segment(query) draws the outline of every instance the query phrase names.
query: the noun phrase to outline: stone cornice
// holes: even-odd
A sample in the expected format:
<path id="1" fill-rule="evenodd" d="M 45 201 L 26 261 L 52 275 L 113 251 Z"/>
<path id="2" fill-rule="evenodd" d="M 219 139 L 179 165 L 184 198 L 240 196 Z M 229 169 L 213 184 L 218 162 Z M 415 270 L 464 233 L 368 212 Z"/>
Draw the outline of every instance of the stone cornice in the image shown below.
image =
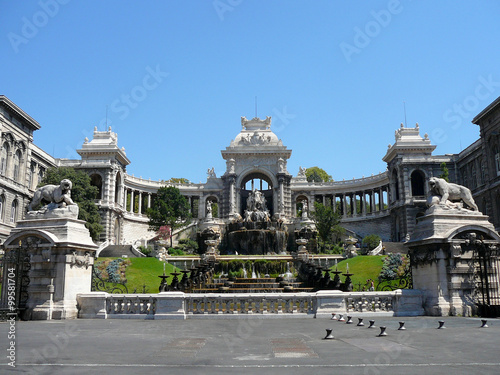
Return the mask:
<path id="1" fill-rule="evenodd" d="M 30 126 L 32 130 L 37 130 L 41 128 L 41 127 L 37 121 L 36 121 L 9 99 L 4 95 L 0 95 L 0 104 L 4 106 L 11 112 L 12 112 L 23 119 L 25 123 L 29 125 Z"/>

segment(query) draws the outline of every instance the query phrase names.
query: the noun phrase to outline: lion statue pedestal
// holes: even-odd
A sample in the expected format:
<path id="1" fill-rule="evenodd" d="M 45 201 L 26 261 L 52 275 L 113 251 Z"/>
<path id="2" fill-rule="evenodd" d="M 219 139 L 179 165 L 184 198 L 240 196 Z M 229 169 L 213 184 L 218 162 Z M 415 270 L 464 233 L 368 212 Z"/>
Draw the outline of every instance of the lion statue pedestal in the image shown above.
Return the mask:
<path id="1" fill-rule="evenodd" d="M 68 319 L 76 318 L 78 314 L 76 296 L 80 293 L 87 293 L 91 291 L 92 275 L 92 267 L 95 253 L 98 247 L 93 242 L 83 220 L 78 220 L 78 206 L 70 198 L 71 181 L 63 180 L 60 186 L 48 185 L 37 190 L 30 207 L 36 207 L 43 199 L 50 203 L 37 211 L 31 211 L 26 214 L 25 219 L 17 222 L 15 227 L 2 246 L 7 256 L 23 250 L 26 259 L 21 266 L 12 264 L 21 273 L 26 273 L 29 280 L 23 291 L 28 296 L 22 307 L 24 311 L 23 319 L 37 320 Z"/>
<path id="2" fill-rule="evenodd" d="M 428 183 L 431 189 L 428 204 L 430 206 L 422 217 L 417 218 L 415 229 L 406 243 L 410 253 L 413 281 L 413 288 L 421 290 L 423 294 L 424 308 L 426 315 L 442 316 L 449 315 L 456 315 L 469 316 L 476 314 L 475 295 L 475 275 L 477 271 L 474 267 L 474 253 L 468 245 L 468 236 L 476 236 L 491 244 L 500 243 L 500 237 L 486 216 L 479 212 L 470 192 L 466 187 L 450 183 L 438 178 L 431 178 Z"/>

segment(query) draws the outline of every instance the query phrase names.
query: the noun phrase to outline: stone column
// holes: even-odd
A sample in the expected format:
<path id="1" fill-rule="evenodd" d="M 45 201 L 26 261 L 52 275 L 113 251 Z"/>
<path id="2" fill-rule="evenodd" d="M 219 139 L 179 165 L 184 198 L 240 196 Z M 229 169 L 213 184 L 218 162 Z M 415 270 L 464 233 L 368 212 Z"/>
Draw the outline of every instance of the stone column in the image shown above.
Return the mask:
<path id="1" fill-rule="evenodd" d="M 138 209 L 138 213 L 141 214 L 142 214 L 142 191 L 139 191 Z"/>
<path id="2" fill-rule="evenodd" d="M 381 187 L 379 190 L 378 188 L 379 200 L 378 207 L 378 211 L 382 211 L 383 205 L 383 191 Z"/>
<path id="3" fill-rule="evenodd" d="M 147 208 L 151 208 L 151 193 L 148 193 L 148 199 Z"/>
<path id="4" fill-rule="evenodd" d="M 233 215 L 236 211 L 235 192 L 235 183 L 236 177 L 234 176 L 229 176 L 229 216 Z"/>
<path id="5" fill-rule="evenodd" d="M 279 196 L 278 211 L 280 215 L 283 215 L 284 213 L 284 206 L 285 208 L 284 199 L 284 185 L 283 187 L 284 182 L 284 178 L 280 176 L 279 181 Z"/>
<path id="6" fill-rule="evenodd" d="M 130 192 L 130 212 L 133 213 L 134 213 L 134 190 L 131 189 Z"/>
<path id="7" fill-rule="evenodd" d="M 344 218 L 347 217 L 347 205 L 346 201 L 347 197 L 346 194 L 342 194 L 341 198 L 342 202 L 343 212 L 343 216 Z"/>
<path id="8" fill-rule="evenodd" d="M 366 193 L 364 190 L 361 194 L 360 204 L 361 206 L 361 214 L 362 216 L 366 216 L 367 212 L 366 207 Z"/>

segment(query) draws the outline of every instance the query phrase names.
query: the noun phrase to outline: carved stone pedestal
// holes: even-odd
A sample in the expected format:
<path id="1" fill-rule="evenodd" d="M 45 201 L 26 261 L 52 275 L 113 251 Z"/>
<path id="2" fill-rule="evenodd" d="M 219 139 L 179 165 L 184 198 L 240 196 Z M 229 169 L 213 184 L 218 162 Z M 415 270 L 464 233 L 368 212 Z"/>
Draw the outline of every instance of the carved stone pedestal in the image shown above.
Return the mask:
<path id="1" fill-rule="evenodd" d="M 76 318 L 78 313 L 76 298 L 77 294 L 90 292 L 91 288 L 92 268 L 95 252 L 98 248 L 92 241 L 84 221 L 76 219 L 79 210 L 76 205 L 58 209 L 62 210 L 56 215 L 52 213 L 45 215 L 30 215 L 28 220 L 19 221 L 3 245 L 4 249 L 13 249 L 21 246 L 26 249 L 30 259 L 30 265 L 28 273 L 29 281 L 23 292 L 27 294 L 26 309 L 21 318 L 35 320 L 66 319 Z"/>
<path id="2" fill-rule="evenodd" d="M 426 315 L 440 316 L 451 315 L 471 316 L 477 313 L 477 283 L 478 271 L 477 258 L 478 244 L 477 240 L 481 242 L 481 246 L 494 246 L 500 242 L 500 236 L 495 231 L 487 216 L 475 211 L 458 208 L 451 208 L 440 205 L 434 205 L 426 211 L 426 215 L 419 218 L 413 234 L 406 244 L 409 248 L 413 279 L 413 287 L 422 291 L 423 295 L 423 305 Z"/>

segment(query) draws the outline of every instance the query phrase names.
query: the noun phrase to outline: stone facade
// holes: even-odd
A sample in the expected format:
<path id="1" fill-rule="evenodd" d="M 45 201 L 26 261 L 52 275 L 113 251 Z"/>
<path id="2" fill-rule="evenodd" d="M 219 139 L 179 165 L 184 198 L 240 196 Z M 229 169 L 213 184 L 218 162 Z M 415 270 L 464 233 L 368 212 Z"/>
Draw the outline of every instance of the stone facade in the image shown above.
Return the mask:
<path id="1" fill-rule="evenodd" d="M 218 218 L 228 220 L 242 214 L 246 198 L 252 189 L 262 190 L 271 213 L 293 228 L 300 220 L 297 216 L 297 204 L 306 201 L 310 211 L 315 201 L 330 205 L 341 212 L 342 224 L 360 237 L 377 232 L 384 241 L 402 241 L 413 232 L 417 218 L 424 214 L 429 187 L 428 178 L 442 174 L 441 164 L 445 162 L 450 174 L 450 180 L 469 187 L 481 211 L 489 216 L 496 229 L 500 227 L 500 97 L 478 115 L 473 122 L 481 127 L 481 138 L 459 154 L 447 155 L 431 155 L 436 148 L 427 135 L 421 136 L 419 126 L 409 128 L 402 126 L 395 132 L 395 143 L 389 146 L 383 159 L 387 164 L 387 170 L 378 174 L 357 179 L 318 183 L 308 183 L 302 167 L 295 176 L 287 168 L 287 162 L 292 153 L 271 130 L 271 118 L 241 119 L 241 130 L 221 154 L 226 162 L 226 169 L 219 178 L 213 169 L 208 169 L 206 183 L 170 183 L 140 178 L 128 174 L 126 168 L 130 162 L 123 147 L 119 148 L 117 134 L 110 129 L 103 131 L 94 130 L 93 140 L 85 139 L 78 152 L 81 158 L 77 160 L 55 159 L 34 144 L 32 135 L 41 126 L 5 96 L 0 96 L 0 132 L 2 139 L 0 161 L 0 237 L 3 241 L 22 217 L 38 183 L 48 167 L 67 166 L 83 170 L 91 176 L 93 184 L 99 187 L 100 195 L 96 202 L 100 209 L 104 228 L 100 240 L 116 244 L 130 244 L 152 238 L 155 234 L 147 230 L 146 210 L 154 199 L 158 189 L 166 184 L 176 186 L 189 201 L 194 219 L 205 219 L 207 200 L 218 204 Z"/>

